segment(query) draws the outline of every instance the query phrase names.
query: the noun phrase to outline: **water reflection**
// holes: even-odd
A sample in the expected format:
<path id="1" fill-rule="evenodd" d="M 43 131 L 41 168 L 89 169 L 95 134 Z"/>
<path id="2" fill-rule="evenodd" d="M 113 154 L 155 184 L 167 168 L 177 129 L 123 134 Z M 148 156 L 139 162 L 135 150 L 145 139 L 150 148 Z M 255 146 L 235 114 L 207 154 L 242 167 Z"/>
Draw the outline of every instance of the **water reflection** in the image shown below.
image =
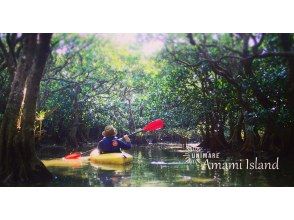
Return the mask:
<path id="1" fill-rule="evenodd" d="M 108 187 L 119 186 L 123 186 L 124 184 L 124 180 L 130 178 L 131 171 L 130 173 L 130 171 L 132 167 L 132 164 L 125 165 L 103 164 L 99 165 L 92 163 L 90 163 L 93 168 L 95 168 L 93 172 L 96 172 L 96 178 L 93 179 L 99 181 L 98 185 Z M 94 184 L 89 184 L 95 186 L 95 182 Z"/>
<path id="2" fill-rule="evenodd" d="M 114 171 L 105 170 L 107 171 L 100 170 L 102 171 L 98 172 L 98 175 L 97 175 L 100 181 L 100 182 L 103 186 L 110 187 L 117 186 L 120 182 L 122 178 L 122 175 L 119 175 Z"/>
<path id="3" fill-rule="evenodd" d="M 281 165 L 281 170 L 268 170 L 264 171 L 252 170 L 215 170 L 203 169 L 197 164 L 187 164 L 182 153 L 176 151 L 172 152 L 153 145 L 146 147 L 139 147 L 134 149 L 131 153 L 134 157 L 133 163 L 129 166 L 107 165 L 100 165 L 92 164 L 86 160 L 67 163 L 58 161 L 45 163 L 51 172 L 55 175 L 55 179 L 48 186 L 140 186 L 289 186 L 293 185 L 293 163 Z M 228 157 L 220 159 L 229 161 L 234 159 Z"/>

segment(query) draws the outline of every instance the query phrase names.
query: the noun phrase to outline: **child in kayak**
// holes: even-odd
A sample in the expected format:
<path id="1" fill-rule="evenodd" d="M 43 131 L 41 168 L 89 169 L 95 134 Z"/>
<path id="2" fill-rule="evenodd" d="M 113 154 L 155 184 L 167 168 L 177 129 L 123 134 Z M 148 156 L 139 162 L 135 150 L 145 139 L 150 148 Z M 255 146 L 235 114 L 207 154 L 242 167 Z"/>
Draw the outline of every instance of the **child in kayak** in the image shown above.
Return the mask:
<path id="1" fill-rule="evenodd" d="M 131 141 L 127 134 L 123 136 L 124 141 L 115 136 L 117 135 L 117 133 L 116 129 L 113 126 L 109 125 L 108 126 L 107 125 L 102 133 L 102 134 L 104 137 L 98 144 L 98 149 L 101 154 L 106 153 L 112 153 L 121 152 L 121 149 L 125 149 L 126 150 L 131 148 Z"/>

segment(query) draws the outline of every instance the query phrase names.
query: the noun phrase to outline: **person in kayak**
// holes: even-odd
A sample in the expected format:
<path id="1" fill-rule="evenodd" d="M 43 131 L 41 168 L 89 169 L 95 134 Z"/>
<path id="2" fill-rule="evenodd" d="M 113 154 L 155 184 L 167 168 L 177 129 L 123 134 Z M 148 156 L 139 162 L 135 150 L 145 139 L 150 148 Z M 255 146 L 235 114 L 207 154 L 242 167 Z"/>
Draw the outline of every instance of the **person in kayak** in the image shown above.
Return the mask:
<path id="1" fill-rule="evenodd" d="M 98 144 L 98 149 L 101 154 L 108 153 L 112 153 L 121 152 L 121 149 L 125 149 L 126 150 L 131 148 L 131 141 L 127 134 L 123 136 L 123 141 L 122 139 L 118 139 L 117 135 L 117 131 L 113 126 L 109 125 L 108 126 L 107 125 L 102 133 L 102 134 L 104 137 Z"/>

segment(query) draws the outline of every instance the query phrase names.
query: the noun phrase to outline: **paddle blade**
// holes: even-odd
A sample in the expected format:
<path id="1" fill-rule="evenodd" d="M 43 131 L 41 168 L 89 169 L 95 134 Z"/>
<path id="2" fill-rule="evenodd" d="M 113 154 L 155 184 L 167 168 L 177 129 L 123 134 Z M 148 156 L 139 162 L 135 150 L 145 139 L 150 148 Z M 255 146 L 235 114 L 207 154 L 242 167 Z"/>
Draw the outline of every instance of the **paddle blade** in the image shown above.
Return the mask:
<path id="1" fill-rule="evenodd" d="M 77 159 L 81 157 L 81 153 L 79 152 L 75 152 L 77 153 L 73 153 L 65 156 L 64 158 L 67 159 Z"/>
<path id="2" fill-rule="evenodd" d="M 157 119 L 147 124 L 143 129 L 143 131 L 153 131 L 161 129 L 164 127 L 164 121 L 161 119 Z"/>

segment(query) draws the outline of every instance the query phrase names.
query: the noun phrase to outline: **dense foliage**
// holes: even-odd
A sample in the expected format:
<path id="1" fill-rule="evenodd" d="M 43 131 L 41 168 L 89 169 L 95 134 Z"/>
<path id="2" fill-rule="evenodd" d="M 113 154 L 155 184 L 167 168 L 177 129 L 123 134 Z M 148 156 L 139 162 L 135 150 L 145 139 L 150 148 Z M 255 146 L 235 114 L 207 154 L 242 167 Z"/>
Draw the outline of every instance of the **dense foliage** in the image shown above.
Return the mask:
<path id="1" fill-rule="evenodd" d="M 293 41 L 293 35 L 287 34 L 190 34 L 186 35 L 171 35 L 166 41 L 166 46 L 159 59 L 167 61 L 160 72 L 160 79 L 165 78 L 167 87 L 160 98 L 165 109 L 161 113 L 169 113 L 175 122 L 173 126 L 177 125 L 184 129 L 191 128 L 196 130 L 203 138 L 203 146 L 220 149 L 230 146 L 236 147 L 247 153 L 258 149 L 277 152 L 283 149 L 290 147 L 293 142 Z"/>
<path id="2" fill-rule="evenodd" d="M 154 137 L 166 141 L 190 140 L 202 141 L 202 146 L 217 149 L 232 147 L 249 153 L 257 149 L 278 152 L 288 149 L 293 142 L 293 69 L 293 34 L 190 34 L 140 35 L 138 43 L 129 48 L 118 46 L 110 40 L 94 34 L 54 34 L 51 44 L 52 49 L 41 84 L 41 91 L 37 102 L 36 135 L 39 140 L 76 147 L 89 140 L 97 140 L 106 124 L 112 124 L 117 127 L 120 134 L 136 130 L 152 119 L 163 118 L 166 122 L 166 129 Z M 1 71 L 0 117 L 4 112 L 10 83 L 9 70 L 5 64 L 5 54 L 0 52 Z M 159 36 L 165 45 L 158 53 L 151 56 L 144 56 L 140 50 L 140 44 Z M 3 34 L 3 45 L 5 46 Z"/>
<path id="3" fill-rule="evenodd" d="M 143 58 L 136 52 L 131 52 L 123 48 L 117 48 L 108 41 L 93 35 L 82 36 L 78 35 L 56 35 L 54 41 L 55 44 L 51 59 L 48 65 L 47 71 L 41 85 L 41 92 L 39 102 L 39 109 L 48 113 L 44 122 L 44 129 L 47 137 L 55 142 L 65 143 L 70 145 L 76 147 L 82 142 L 91 138 L 97 138 L 101 133 L 105 125 L 112 124 L 121 132 L 130 132 L 147 122 L 148 119 L 153 117 L 144 109 L 148 100 L 148 93 L 152 77 L 157 71 L 153 66 L 152 62 Z"/>

